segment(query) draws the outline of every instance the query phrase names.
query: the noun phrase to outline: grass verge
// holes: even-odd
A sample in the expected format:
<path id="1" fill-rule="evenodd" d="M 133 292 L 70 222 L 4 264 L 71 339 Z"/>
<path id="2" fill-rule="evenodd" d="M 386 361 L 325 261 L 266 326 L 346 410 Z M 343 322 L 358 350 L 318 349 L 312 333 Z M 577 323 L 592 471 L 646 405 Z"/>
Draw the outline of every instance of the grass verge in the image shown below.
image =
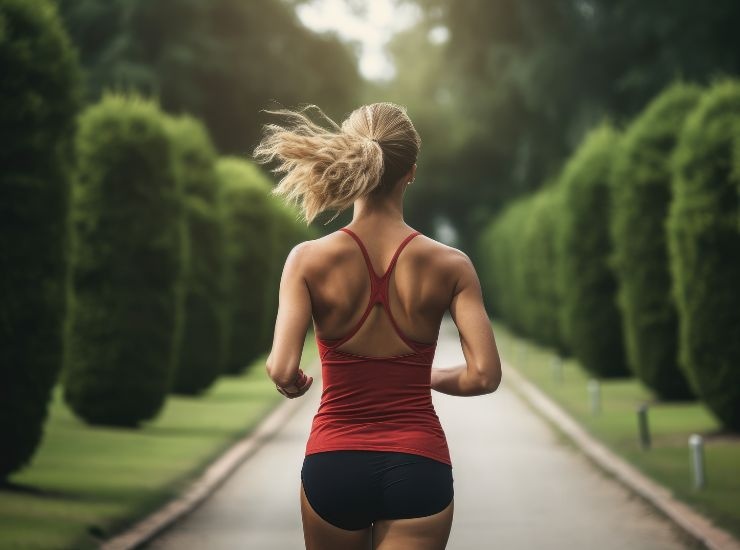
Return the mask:
<path id="1" fill-rule="evenodd" d="M 0 488 L 0 548 L 79 549 L 97 548 L 101 540 L 111 537 L 180 493 L 217 457 L 236 441 L 245 436 L 285 398 L 278 392 L 264 370 L 265 355 L 251 365 L 244 375 L 222 377 L 201 397 L 169 396 L 161 415 L 137 429 L 91 427 L 77 418 L 62 401 L 62 389 L 58 384 L 54 390 L 43 440 L 29 466 L 9 478 L 15 488 Z M 304 370 L 316 360 L 317 352 L 313 334 L 308 333 L 301 366 Z"/>
<path id="2" fill-rule="evenodd" d="M 555 352 L 518 336 L 498 321 L 493 321 L 493 327 L 502 358 L 557 403 L 593 436 L 649 477 L 670 489 L 675 496 L 715 522 L 719 526 L 740 538 L 740 435 L 724 432 L 706 407 L 698 401 L 662 402 L 637 379 L 600 380 L 600 412 L 592 415 L 587 385 L 591 375 L 573 358 L 563 360 L 559 379 L 554 366 Z M 706 469 L 706 486 L 698 491 L 693 489 L 688 441 L 690 434 L 701 434 L 704 439 L 704 454 Z M 637 407 L 647 402 L 651 444 L 648 450 L 641 450 L 638 432 Z"/>

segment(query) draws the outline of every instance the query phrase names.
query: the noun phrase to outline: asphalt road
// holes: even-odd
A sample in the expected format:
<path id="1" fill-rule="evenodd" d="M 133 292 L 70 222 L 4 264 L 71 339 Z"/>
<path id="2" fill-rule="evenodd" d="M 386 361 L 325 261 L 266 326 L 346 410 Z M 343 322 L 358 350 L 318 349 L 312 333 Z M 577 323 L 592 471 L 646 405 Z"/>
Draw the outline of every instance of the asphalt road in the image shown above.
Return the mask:
<path id="1" fill-rule="evenodd" d="M 455 492 L 455 513 L 448 548 L 452 550 L 488 549 L 655 550 L 695 548 L 672 523 L 638 497 L 599 470 L 582 453 L 563 443 L 553 429 L 530 409 L 509 386 L 505 370 L 502 384 L 494 394 L 464 398 L 432 392 L 434 405 L 448 440 L 452 460 Z M 229 549 L 287 550 L 304 548 L 299 499 L 301 466 L 312 419 L 319 405 L 321 380 L 317 371 L 313 386 L 295 416 L 263 447 L 241 465 L 231 478 L 200 506 L 145 547 L 152 550 Z M 446 367 L 464 362 L 456 327 L 448 316 L 440 333 L 434 367 Z"/>

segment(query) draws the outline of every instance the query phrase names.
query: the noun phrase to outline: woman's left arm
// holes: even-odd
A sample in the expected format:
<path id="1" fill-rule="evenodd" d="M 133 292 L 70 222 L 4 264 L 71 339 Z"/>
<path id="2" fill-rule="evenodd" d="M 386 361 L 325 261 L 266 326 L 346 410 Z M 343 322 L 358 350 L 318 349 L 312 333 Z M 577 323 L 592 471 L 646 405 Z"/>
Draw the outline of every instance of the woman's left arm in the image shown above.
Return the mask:
<path id="1" fill-rule="evenodd" d="M 305 278 L 306 261 L 309 256 L 310 240 L 298 244 L 291 250 L 286 259 L 281 278 L 279 290 L 279 302 L 272 347 L 266 362 L 266 370 L 271 379 L 290 394 L 299 392 L 303 395 L 314 379 L 310 376 L 304 386 L 294 386 L 300 374 L 299 370 L 306 335 L 311 321 L 312 313 L 310 294 Z"/>

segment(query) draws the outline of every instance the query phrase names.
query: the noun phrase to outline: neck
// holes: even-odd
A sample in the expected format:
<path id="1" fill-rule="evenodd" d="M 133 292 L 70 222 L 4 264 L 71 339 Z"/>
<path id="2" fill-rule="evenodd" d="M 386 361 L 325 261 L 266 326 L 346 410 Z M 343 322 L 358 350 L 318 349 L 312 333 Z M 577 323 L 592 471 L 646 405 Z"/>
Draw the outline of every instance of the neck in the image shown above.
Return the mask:
<path id="1" fill-rule="evenodd" d="M 366 197 L 358 199 L 354 202 L 353 215 L 351 224 L 362 224 L 366 222 L 388 224 L 405 224 L 403 216 L 403 193 L 394 193 L 390 195 L 382 198 L 371 199 Z"/>

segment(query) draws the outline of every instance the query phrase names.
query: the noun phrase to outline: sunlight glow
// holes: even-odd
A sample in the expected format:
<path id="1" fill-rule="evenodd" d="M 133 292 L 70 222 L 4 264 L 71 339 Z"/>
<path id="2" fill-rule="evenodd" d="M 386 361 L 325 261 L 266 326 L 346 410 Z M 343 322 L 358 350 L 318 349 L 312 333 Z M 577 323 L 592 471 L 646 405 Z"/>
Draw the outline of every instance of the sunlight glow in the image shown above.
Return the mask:
<path id="1" fill-rule="evenodd" d="M 411 26 L 419 20 L 421 13 L 418 6 L 406 3 L 399 5 L 393 0 L 376 0 L 364 3 L 354 3 L 355 9 L 348 0 L 315 0 L 297 7 L 297 15 L 304 25 L 318 32 L 335 31 L 342 40 L 356 44 L 360 73 L 366 78 L 372 80 L 387 80 L 395 77 L 395 68 L 385 49 L 385 45 L 394 34 Z"/>

